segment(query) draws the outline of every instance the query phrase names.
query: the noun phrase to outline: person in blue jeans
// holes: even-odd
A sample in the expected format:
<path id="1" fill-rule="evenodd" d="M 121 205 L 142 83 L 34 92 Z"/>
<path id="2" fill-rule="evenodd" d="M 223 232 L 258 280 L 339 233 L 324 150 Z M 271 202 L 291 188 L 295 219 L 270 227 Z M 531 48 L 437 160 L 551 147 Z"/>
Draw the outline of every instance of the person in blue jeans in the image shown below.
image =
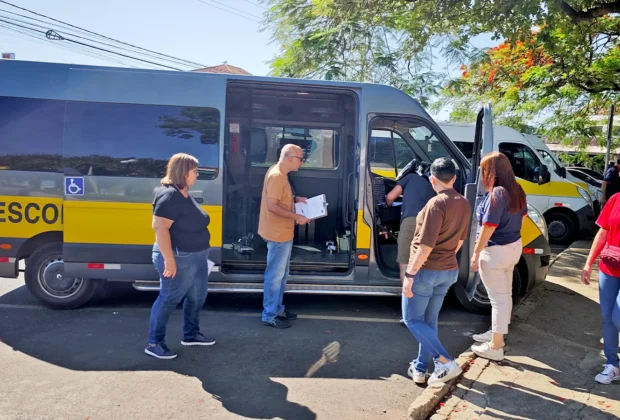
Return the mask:
<path id="1" fill-rule="evenodd" d="M 286 310 L 283 304 L 283 297 L 289 272 L 290 261 L 293 244 L 295 223 L 302 225 L 306 224 L 310 221 L 304 216 L 296 214 L 294 210 L 294 202 L 306 202 L 306 197 L 294 197 L 288 177 L 289 173 L 298 170 L 304 161 L 303 151 L 299 146 L 292 144 L 287 144 L 282 149 L 279 161 L 268 170 L 264 178 L 260 210 L 258 233 L 267 243 L 267 264 L 264 277 L 264 285 L 262 325 L 281 329 L 290 327 L 289 321 L 297 318 L 296 314 Z"/>
<path id="2" fill-rule="evenodd" d="M 595 381 L 604 384 L 620 381 L 620 372 L 618 352 L 620 327 L 620 194 L 614 194 L 609 200 L 603 209 L 596 222 L 600 229 L 595 238 L 581 275 L 581 280 L 585 285 L 589 285 L 594 263 L 600 255 L 599 268 L 599 297 L 602 320 L 603 350 L 607 361 L 602 372 L 595 376 Z"/>
<path id="3" fill-rule="evenodd" d="M 433 374 L 428 379 L 428 383 L 445 382 L 460 375 L 462 370 L 442 345 L 438 337 L 438 316 L 448 290 L 457 280 L 459 270 L 456 255 L 467 237 L 471 211 L 470 202 L 453 188 L 456 177 L 456 167 L 453 161 L 447 158 L 440 158 L 435 160 L 431 166 L 431 183 L 437 195 L 431 198 L 417 216 L 417 224 L 411 247 L 410 258 L 405 273 L 402 289 L 402 308 L 404 323 L 419 343 L 418 357 L 410 364 L 408 374 L 418 384 L 426 382 L 429 364 L 433 360 L 435 365 Z"/>
<path id="4" fill-rule="evenodd" d="M 161 359 L 173 359 L 178 355 L 169 349 L 165 342 L 166 326 L 170 316 L 180 302 L 184 300 L 182 313 L 183 319 L 183 336 L 181 344 L 185 346 L 209 346 L 215 344 L 216 340 L 202 334 L 199 327 L 200 313 L 207 297 L 209 268 L 208 263 L 208 255 L 210 247 L 209 216 L 188 193 L 189 188 L 195 183 L 198 177 L 198 160 L 190 155 L 180 153 L 171 157 L 168 163 L 166 174 L 155 193 L 152 226 L 156 233 L 156 239 L 152 253 L 152 260 L 160 278 L 160 292 L 151 310 L 148 343 L 144 351 L 148 355 Z"/>

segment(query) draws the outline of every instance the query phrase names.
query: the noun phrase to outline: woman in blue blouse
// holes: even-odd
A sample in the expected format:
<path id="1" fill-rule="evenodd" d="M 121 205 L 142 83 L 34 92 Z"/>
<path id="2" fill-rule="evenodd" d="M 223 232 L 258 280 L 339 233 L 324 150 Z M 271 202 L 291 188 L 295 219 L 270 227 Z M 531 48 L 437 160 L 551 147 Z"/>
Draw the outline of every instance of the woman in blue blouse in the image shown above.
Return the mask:
<path id="1" fill-rule="evenodd" d="M 476 211 L 478 223 L 477 239 L 471 262 L 474 271 L 480 271 L 480 277 L 487 291 L 492 307 L 492 328 L 485 333 L 472 336 L 479 343 L 472 346 L 472 351 L 479 356 L 492 360 L 501 361 L 504 357 L 504 335 L 508 333 L 512 309 L 512 285 L 513 271 L 522 254 L 521 228 L 523 218 L 527 213 L 526 195 L 516 180 L 510 161 L 505 155 L 499 152 L 491 152 L 483 158 L 480 165 L 482 186 L 488 192 Z"/>

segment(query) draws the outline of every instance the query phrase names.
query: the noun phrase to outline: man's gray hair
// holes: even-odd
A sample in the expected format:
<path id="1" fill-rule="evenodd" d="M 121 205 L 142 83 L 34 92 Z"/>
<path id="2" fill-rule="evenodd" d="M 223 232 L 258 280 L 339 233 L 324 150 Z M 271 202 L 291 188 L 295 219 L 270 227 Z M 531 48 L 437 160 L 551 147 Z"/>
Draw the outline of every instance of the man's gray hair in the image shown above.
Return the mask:
<path id="1" fill-rule="evenodd" d="M 455 177 L 456 173 L 456 166 L 453 161 L 449 158 L 442 157 L 437 159 L 432 163 L 431 168 L 431 175 L 443 183 L 448 183 Z"/>
<path id="2" fill-rule="evenodd" d="M 303 150 L 300 146 L 293 144 L 287 144 L 285 145 L 284 145 L 281 151 L 279 161 L 282 162 L 286 157 L 294 155 L 292 153 L 292 152 L 297 151 L 297 152 L 301 152 L 301 154 L 303 154 Z"/>

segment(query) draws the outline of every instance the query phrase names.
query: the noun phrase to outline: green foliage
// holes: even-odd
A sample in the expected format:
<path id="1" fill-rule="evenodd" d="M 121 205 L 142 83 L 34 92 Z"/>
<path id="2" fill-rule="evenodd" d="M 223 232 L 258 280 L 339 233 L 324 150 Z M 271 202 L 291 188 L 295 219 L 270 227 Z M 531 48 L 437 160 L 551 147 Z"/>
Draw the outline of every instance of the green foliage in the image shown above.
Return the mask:
<path id="1" fill-rule="evenodd" d="M 484 100 L 493 103 L 497 123 L 567 141 L 574 141 L 582 147 L 593 137 L 591 115 L 605 112 L 611 102 L 618 99 L 620 85 L 620 0 L 269 0 L 265 24 L 282 48 L 271 64 L 273 74 L 279 76 L 374 82 L 389 84 L 405 91 L 436 110 L 448 104 L 455 106 L 451 118 L 457 121 L 471 121 L 477 104 Z M 470 43 L 474 36 L 491 33 L 501 50 L 479 50 Z M 447 81 L 447 70 L 436 66 L 437 55 L 445 57 L 450 65 L 464 65 L 462 77 Z M 441 86 L 441 100 L 432 104 Z"/>

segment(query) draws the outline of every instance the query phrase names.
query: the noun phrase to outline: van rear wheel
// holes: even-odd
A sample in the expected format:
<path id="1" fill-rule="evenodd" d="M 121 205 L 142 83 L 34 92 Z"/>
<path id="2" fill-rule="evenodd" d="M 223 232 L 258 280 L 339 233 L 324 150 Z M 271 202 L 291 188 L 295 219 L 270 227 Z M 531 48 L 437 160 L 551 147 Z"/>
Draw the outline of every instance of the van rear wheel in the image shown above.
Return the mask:
<path id="1" fill-rule="evenodd" d="M 28 290 L 40 301 L 46 306 L 53 309 L 74 309 L 82 306 L 93 299 L 102 286 L 103 280 L 76 278 L 69 278 L 64 276 L 64 263 L 62 255 L 62 243 L 50 243 L 39 248 L 29 257 L 25 272 L 25 280 Z"/>

